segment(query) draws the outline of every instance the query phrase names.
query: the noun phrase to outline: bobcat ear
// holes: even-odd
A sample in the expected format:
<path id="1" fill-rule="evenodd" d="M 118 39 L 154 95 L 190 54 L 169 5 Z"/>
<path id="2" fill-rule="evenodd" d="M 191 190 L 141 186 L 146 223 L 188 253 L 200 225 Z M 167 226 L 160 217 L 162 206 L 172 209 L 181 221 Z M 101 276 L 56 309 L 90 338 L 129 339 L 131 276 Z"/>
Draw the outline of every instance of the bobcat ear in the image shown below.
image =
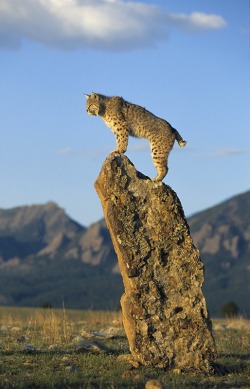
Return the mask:
<path id="1" fill-rule="evenodd" d="M 87 94 L 86 94 L 84 94 L 87 99 L 91 96 Z"/>

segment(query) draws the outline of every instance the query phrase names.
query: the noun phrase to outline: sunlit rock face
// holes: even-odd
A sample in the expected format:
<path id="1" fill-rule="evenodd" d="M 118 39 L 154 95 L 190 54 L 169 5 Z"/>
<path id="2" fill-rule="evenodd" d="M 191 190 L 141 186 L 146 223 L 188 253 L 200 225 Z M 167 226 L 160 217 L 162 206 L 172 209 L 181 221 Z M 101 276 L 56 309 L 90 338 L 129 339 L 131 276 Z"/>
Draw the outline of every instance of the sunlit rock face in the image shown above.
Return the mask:
<path id="1" fill-rule="evenodd" d="M 125 290 L 121 300 L 124 327 L 128 338 L 130 349 L 133 359 L 143 365 L 147 365 L 163 368 L 174 368 L 182 370 L 210 371 L 212 362 L 216 355 L 215 343 L 212 334 L 211 322 L 206 306 L 206 302 L 201 289 L 204 279 L 204 269 L 197 249 L 194 245 L 181 204 L 175 192 L 168 186 L 162 183 L 156 183 L 139 173 L 127 157 L 117 152 L 112 152 L 104 163 L 99 176 L 95 183 L 95 187 L 102 203 L 105 218 L 117 256 Z"/>

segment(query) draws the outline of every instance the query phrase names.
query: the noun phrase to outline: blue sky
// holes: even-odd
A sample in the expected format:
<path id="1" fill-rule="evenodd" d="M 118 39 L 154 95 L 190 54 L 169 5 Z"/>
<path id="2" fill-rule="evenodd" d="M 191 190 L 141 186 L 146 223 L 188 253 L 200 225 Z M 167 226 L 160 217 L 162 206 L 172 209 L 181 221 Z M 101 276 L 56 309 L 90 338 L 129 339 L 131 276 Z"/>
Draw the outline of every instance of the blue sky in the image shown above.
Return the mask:
<path id="1" fill-rule="evenodd" d="M 102 218 L 102 209 L 93 185 L 107 156 L 115 147 L 115 137 L 99 117 L 89 117 L 85 111 L 85 99 L 83 93 L 99 92 L 108 95 L 119 95 L 132 102 L 144 106 L 153 113 L 168 120 L 181 134 L 188 143 L 185 149 L 174 147 L 169 159 L 169 172 L 164 181 L 177 192 L 187 216 L 216 204 L 233 195 L 249 190 L 250 154 L 250 116 L 249 71 L 250 67 L 249 0 L 142 0 L 138 1 L 106 0 L 0 0 L 0 87 L 1 93 L 0 116 L 1 120 L 0 165 L 0 208 L 9 208 L 21 205 L 40 204 L 55 200 L 72 218 L 86 226 Z M 147 141 L 130 138 L 127 155 L 139 170 L 150 177 L 156 176 Z"/>

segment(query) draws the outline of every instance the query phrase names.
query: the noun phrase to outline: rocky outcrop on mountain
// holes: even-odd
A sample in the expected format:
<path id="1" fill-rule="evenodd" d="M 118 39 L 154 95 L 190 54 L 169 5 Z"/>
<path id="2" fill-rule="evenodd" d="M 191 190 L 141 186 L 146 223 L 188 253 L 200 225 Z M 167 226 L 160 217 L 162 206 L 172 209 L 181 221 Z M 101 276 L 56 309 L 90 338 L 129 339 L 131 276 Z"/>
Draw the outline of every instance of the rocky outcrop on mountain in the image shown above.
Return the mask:
<path id="1" fill-rule="evenodd" d="M 17 207 L 7 210 L 0 209 L 0 236 L 6 235 L 10 235 L 10 234 L 21 241 L 27 239 L 28 236 L 30 240 L 39 239 L 49 243 L 58 233 L 65 233 L 70 238 L 72 238 L 76 232 L 82 231 L 85 229 L 81 225 L 75 222 L 66 215 L 64 209 L 52 202 L 49 202 L 44 205 L 37 205 Z"/>
<path id="2" fill-rule="evenodd" d="M 199 213 L 190 218 L 189 224 L 195 241 L 203 255 L 209 254 L 214 255 L 219 253 L 224 254 L 220 256 L 228 258 L 226 259 L 236 260 L 250 253 L 250 192 L 247 192 L 232 198 L 219 205 Z M 230 266 L 229 261 L 227 266 Z"/>
<path id="3" fill-rule="evenodd" d="M 105 218 L 118 258 L 119 265 L 123 279 L 125 291 L 121 300 L 124 327 L 126 332 L 134 361 L 141 364 L 163 368 L 177 368 L 181 370 L 211 371 L 211 363 L 216 355 L 215 345 L 212 334 L 210 318 L 206 308 L 206 303 L 201 288 L 204 280 L 203 273 L 203 266 L 199 256 L 199 252 L 195 247 L 178 197 L 170 187 L 160 182 L 155 183 L 137 171 L 127 157 L 118 152 L 112 152 L 105 161 L 100 174 L 95 183 L 95 187 L 102 203 Z"/>
<path id="4" fill-rule="evenodd" d="M 43 205 L 24 206 L 6 210 L 0 209 L 0 258 L 4 261 L 14 257 L 23 258 L 33 254 L 40 255 L 48 255 L 53 256 L 71 240 L 78 234 L 84 232 L 85 228 L 72 220 L 66 215 L 64 210 L 52 202 Z"/>
<path id="5" fill-rule="evenodd" d="M 104 265 L 108 262 L 113 264 L 114 270 L 116 267 L 117 258 L 110 241 L 110 236 L 108 231 L 104 220 L 93 224 L 82 234 L 75 240 L 71 243 L 69 250 L 65 252 L 65 257 L 71 259 L 80 259 L 83 263 L 92 265 L 93 266 Z"/>

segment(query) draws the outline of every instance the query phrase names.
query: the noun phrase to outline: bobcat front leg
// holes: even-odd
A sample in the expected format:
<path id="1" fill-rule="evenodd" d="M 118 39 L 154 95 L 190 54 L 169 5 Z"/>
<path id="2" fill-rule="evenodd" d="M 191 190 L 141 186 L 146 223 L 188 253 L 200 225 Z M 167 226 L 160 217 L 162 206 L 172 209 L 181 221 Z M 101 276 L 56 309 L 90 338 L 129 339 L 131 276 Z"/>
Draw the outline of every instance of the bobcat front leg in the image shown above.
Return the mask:
<path id="1" fill-rule="evenodd" d="M 116 150 L 122 153 L 125 153 L 127 149 L 128 143 L 128 132 L 126 128 L 124 127 L 120 127 L 113 132 L 115 132 L 116 142 Z"/>

